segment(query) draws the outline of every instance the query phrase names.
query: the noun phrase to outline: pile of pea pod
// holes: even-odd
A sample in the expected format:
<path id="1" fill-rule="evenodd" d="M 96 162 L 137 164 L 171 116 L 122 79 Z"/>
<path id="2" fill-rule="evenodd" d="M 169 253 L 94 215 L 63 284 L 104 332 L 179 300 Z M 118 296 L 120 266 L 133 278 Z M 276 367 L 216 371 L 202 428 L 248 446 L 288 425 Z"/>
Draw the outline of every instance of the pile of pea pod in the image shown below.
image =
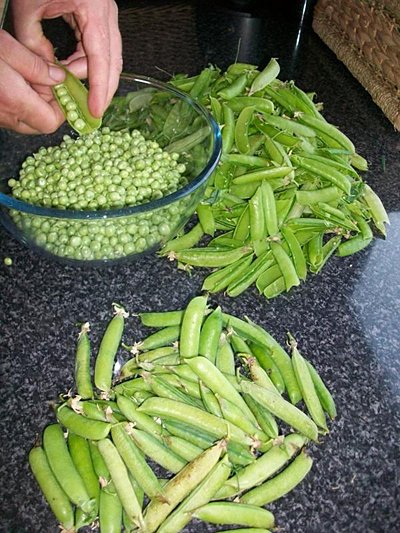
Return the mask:
<path id="1" fill-rule="evenodd" d="M 216 269 L 204 281 L 203 289 L 213 292 L 225 291 L 229 296 L 236 296 L 255 283 L 258 291 L 270 299 L 303 282 L 309 273 L 318 274 L 331 256 L 348 256 L 367 247 L 376 233 L 384 237 L 388 216 L 378 196 L 362 178 L 359 171 L 367 171 L 367 161 L 357 153 L 351 140 L 322 116 L 319 104 L 314 103 L 313 96 L 299 89 L 294 82 L 283 82 L 278 79 L 280 68 L 276 60 L 272 59 L 261 73 L 255 65 L 234 63 L 223 73 L 212 65 L 196 76 L 177 75 L 170 81 L 174 86 L 196 98 L 209 109 L 221 127 L 223 144 L 221 161 L 197 210 L 197 218 L 184 233 L 168 243 L 160 253 L 172 260 L 177 260 L 180 267 L 203 267 Z"/>
<path id="2" fill-rule="evenodd" d="M 300 353 L 293 337 L 289 336 L 291 357 L 265 329 L 254 323 L 223 312 L 219 306 L 210 308 L 207 295 L 199 295 L 190 300 L 186 308 L 172 311 L 138 313 L 142 325 L 151 328 L 150 334 L 139 342 L 125 344 L 127 311 L 114 303 L 115 312 L 103 333 L 95 359 L 93 378 L 90 366 L 91 355 L 90 324 L 83 324 L 77 341 L 75 361 L 75 388 L 54 407 L 57 420 L 44 428 L 41 442 L 30 450 L 29 459 L 31 470 L 63 531 L 77 531 L 85 525 L 99 526 L 101 531 L 151 532 L 168 533 L 179 532 L 193 519 L 213 524 L 242 526 L 241 532 L 267 532 L 275 526 L 275 517 L 265 506 L 283 496 L 298 485 L 311 469 L 313 461 L 306 449 L 308 443 L 319 443 L 319 436 L 329 433 L 327 420 L 337 416 L 334 400 L 315 368 Z"/>

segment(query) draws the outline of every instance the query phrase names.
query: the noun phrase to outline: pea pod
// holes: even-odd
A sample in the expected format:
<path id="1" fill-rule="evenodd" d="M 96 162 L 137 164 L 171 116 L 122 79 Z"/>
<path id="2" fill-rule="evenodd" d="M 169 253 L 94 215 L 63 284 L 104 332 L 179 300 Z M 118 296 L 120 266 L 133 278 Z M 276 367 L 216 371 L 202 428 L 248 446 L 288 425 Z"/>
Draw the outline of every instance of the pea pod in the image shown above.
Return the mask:
<path id="1" fill-rule="evenodd" d="M 272 479 L 244 494 L 240 499 L 241 502 L 254 505 L 265 505 L 278 499 L 294 489 L 305 477 L 311 469 L 313 461 L 303 450 L 285 469 Z"/>
<path id="2" fill-rule="evenodd" d="M 273 414 L 290 425 L 296 430 L 303 434 L 311 440 L 318 441 L 318 429 L 314 422 L 306 414 L 276 393 L 268 389 L 259 386 L 254 383 L 243 381 L 241 383 L 242 391 L 249 394 L 257 401 L 266 408 Z"/>
<path id="3" fill-rule="evenodd" d="M 75 359 L 75 380 L 78 395 L 83 398 L 93 398 L 93 389 L 90 374 L 90 341 L 88 335 L 90 328 L 89 322 L 87 322 L 82 325 L 80 333 L 79 333 Z"/>
<path id="4" fill-rule="evenodd" d="M 176 509 L 161 525 L 158 530 L 158 533 L 179 533 L 191 519 L 191 512 L 195 509 L 204 505 L 210 501 L 214 495 L 227 479 L 230 473 L 231 467 L 227 455 L 214 466 L 203 480 L 199 484 L 185 499 Z"/>
<path id="5" fill-rule="evenodd" d="M 82 82 L 63 65 L 59 64 L 60 68 L 64 70 L 65 74 L 65 78 L 64 82 L 53 87 L 52 91 L 64 115 L 71 127 L 77 131 L 81 135 L 87 134 L 99 128 L 102 122 L 101 118 L 94 117 L 89 110 L 88 103 L 88 91 Z"/>
<path id="6" fill-rule="evenodd" d="M 222 312 L 220 307 L 218 306 L 206 319 L 201 327 L 198 353 L 213 362 L 215 361 L 217 354 L 220 336 L 222 331 Z"/>
<path id="7" fill-rule="evenodd" d="M 77 413 L 66 405 L 64 404 L 57 408 L 56 413 L 57 418 L 60 424 L 69 430 L 82 437 L 93 440 L 97 440 L 105 438 L 108 434 L 111 428 L 111 424 L 103 421 L 87 418 Z"/>
<path id="8" fill-rule="evenodd" d="M 179 503 L 198 486 L 209 473 L 217 463 L 223 451 L 223 444 L 217 443 L 216 445 L 206 450 L 199 456 L 187 465 L 164 486 L 164 500 L 153 499 L 146 508 L 144 515 L 145 524 L 144 529 L 147 533 L 153 533 L 161 524 Z"/>
<path id="9" fill-rule="evenodd" d="M 214 268 L 212 267 L 221 267 L 226 266 L 236 261 L 246 255 L 252 250 L 247 245 L 223 252 L 205 248 L 197 248 L 177 251 L 175 255 L 178 261 L 195 266 Z"/>
<path id="10" fill-rule="evenodd" d="M 243 154 L 248 154 L 250 151 L 249 136 L 248 129 L 255 110 L 255 107 L 249 106 L 243 109 L 240 113 L 237 119 L 235 127 L 235 144 L 239 152 Z"/>
<path id="11" fill-rule="evenodd" d="M 219 524 L 236 524 L 259 528 L 273 528 L 275 522 L 273 514 L 269 511 L 260 507 L 247 504 L 228 502 L 212 502 L 197 509 L 192 515 L 194 517 L 210 523 Z"/>
<path id="12" fill-rule="evenodd" d="M 275 58 L 271 58 L 271 59 L 262 71 L 257 74 L 251 85 L 249 93 L 251 95 L 258 92 L 262 90 L 274 80 L 276 79 L 279 74 L 280 70 L 279 64 Z"/>
<path id="13" fill-rule="evenodd" d="M 43 433 L 43 447 L 51 469 L 62 488 L 73 503 L 81 508 L 86 514 L 90 515 L 94 512 L 96 505 L 95 500 L 91 500 L 83 481 L 78 472 L 71 458 L 63 432 L 59 424 L 50 424 L 45 429 Z"/>
<path id="14" fill-rule="evenodd" d="M 82 479 L 89 496 L 92 499 L 96 502 L 96 509 L 89 518 L 91 522 L 96 518 L 100 488 L 99 481 L 94 469 L 90 450 L 89 441 L 71 432 L 68 435 L 68 448 L 73 462 Z"/>
<path id="15" fill-rule="evenodd" d="M 139 526 L 142 527 L 143 523 L 143 518 L 140 505 L 137 498 L 129 478 L 128 472 L 124 463 L 116 448 L 110 439 L 103 439 L 98 442 L 98 448 L 106 464 L 111 476 L 112 481 L 115 487 L 115 490 L 121 502 L 123 508 L 131 520 Z"/>
<path id="16" fill-rule="evenodd" d="M 180 324 L 182 320 L 183 316 L 184 310 L 175 310 L 173 311 L 151 312 L 142 312 L 138 314 L 139 317 L 142 324 L 148 327 L 153 327 L 160 328 L 170 326 L 176 326 Z"/>
<path id="17" fill-rule="evenodd" d="M 111 388 L 114 360 L 119 347 L 124 327 L 124 320 L 128 315 L 124 308 L 114 303 L 114 316 L 109 323 L 105 331 L 102 339 L 100 345 L 95 364 L 94 377 L 94 381 L 97 388 L 107 393 L 109 392 Z"/>
<path id="18" fill-rule="evenodd" d="M 207 304 L 207 296 L 197 296 L 190 301 L 184 313 L 182 321 L 179 342 L 180 354 L 182 358 L 188 358 L 197 356 L 199 352 L 200 336 L 202 324 L 205 315 Z"/>
<path id="19" fill-rule="evenodd" d="M 41 490 L 53 513 L 65 530 L 72 530 L 74 523 L 74 515 L 71 503 L 65 492 L 61 487 L 51 469 L 45 452 L 42 447 L 33 447 L 29 453 L 29 464 L 33 474 Z"/>
<path id="20" fill-rule="evenodd" d="M 113 483 L 104 488 L 100 491 L 99 508 L 99 522 L 100 530 L 104 533 L 120 533 L 121 529 L 123 510 L 120 498 L 116 492 Z"/>

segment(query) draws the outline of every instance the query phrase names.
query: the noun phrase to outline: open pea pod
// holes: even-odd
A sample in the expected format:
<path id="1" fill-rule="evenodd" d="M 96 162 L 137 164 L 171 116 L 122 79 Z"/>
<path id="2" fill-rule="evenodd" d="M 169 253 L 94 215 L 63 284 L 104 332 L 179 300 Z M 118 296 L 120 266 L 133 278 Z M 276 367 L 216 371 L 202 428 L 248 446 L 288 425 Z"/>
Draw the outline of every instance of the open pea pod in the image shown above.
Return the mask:
<path id="1" fill-rule="evenodd" d="M 60 67 L 65 71 L 66 76 L 64 82 L 53 87 L 52 91 L 66 119 L 73 129 L 81 135 L 85 135 L 101 127 L 102 119 L 95 117 L 90 113 L 88 105 L 88 91 L 84 84 L 73 74 L 60 63 Z"/>

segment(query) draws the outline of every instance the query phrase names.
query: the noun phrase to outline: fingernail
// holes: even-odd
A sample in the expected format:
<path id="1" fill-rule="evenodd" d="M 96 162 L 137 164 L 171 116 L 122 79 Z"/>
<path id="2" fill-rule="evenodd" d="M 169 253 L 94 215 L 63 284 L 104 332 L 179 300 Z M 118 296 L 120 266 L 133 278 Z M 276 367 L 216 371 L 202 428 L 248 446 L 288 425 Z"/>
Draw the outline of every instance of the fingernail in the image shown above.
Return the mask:
<path id="1" fill-rule="evenodd" d="M 54 81 L 58 82 L 62 82 L 65 78 L 65 72 L 60 68 L 54 65 L 49 64 L 49 75 Z"/>

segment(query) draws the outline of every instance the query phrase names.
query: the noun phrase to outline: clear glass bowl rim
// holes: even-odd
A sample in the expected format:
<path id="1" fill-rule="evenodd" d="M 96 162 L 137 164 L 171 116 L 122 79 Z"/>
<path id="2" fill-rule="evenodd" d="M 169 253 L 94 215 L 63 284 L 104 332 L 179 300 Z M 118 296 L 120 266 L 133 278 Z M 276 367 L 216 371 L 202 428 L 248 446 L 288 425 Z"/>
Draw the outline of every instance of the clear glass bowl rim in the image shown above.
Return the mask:
<path id="1" fill-rule="evenodd" d="M 14 198 L 4 193 L 0 192 L 0 205 L 8 208 L 35 215 L 57 218 L 70 219 L 99 219 L 128 216 L 155 210 L 172 204 L 176 201 L 188 195 L 197 189 L 206 181 L 217 165 L 221 155 L 222 143 L 220 128 L 208 110 L 194 100 L 188 95 L 180 91 L 173 86 L 150 77 L 123 72 L 120 76 L 121 80 L 126 80 L 141 83 L 145 85 L 153 86 L 161 90 L 170 92 L 180 98 L 184 100 L 206 119 L 211 128 L 211 133 L 213 137 L 213 149 L 210 157 L 202 171 L 188 184 L 175 192 L 156 200 L 134 206 L 126 207 L 117 209 L 99 210 L 69 210 L 39 206 L 34 205 Z"/>

